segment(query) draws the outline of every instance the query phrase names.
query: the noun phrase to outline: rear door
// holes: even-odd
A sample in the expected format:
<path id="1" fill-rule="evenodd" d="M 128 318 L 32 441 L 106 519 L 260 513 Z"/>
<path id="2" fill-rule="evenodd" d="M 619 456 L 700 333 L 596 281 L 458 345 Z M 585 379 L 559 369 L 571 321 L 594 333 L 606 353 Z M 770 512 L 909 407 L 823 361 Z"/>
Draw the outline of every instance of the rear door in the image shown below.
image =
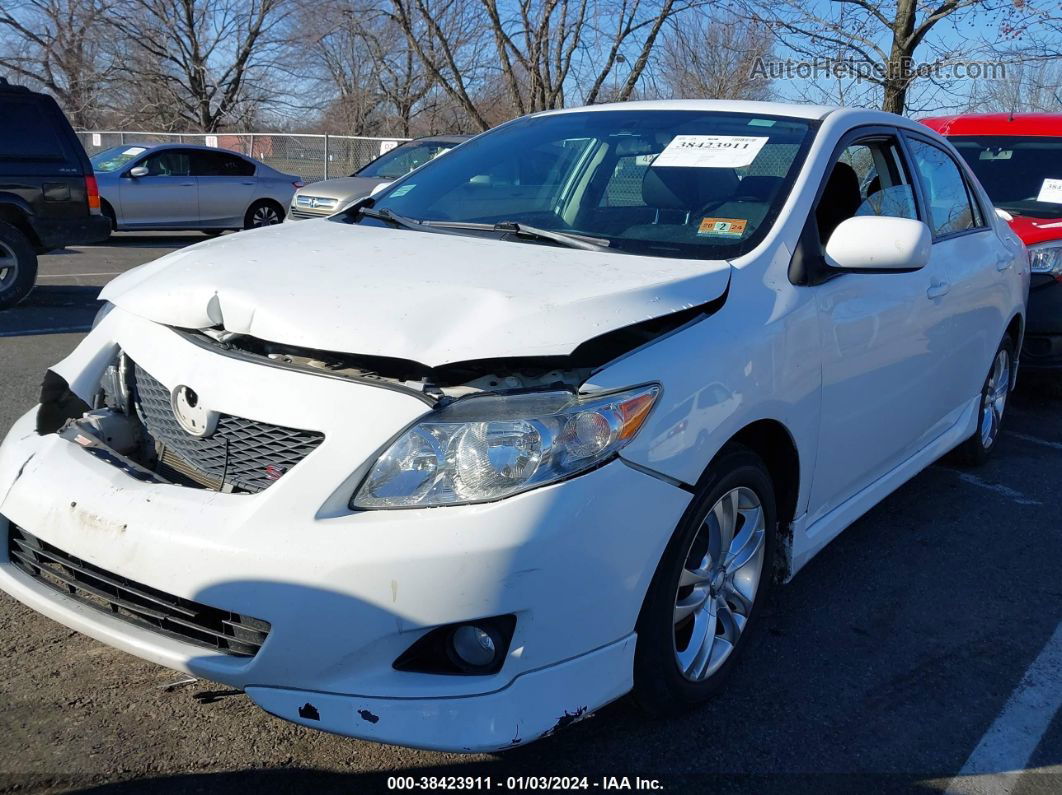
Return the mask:
<path id="1" fill-rule="evenodd" d="M 969 183 L 965 171 L 946 148 L 926 137 L 905 132 L 906 142 L 928 212 L 927 220 L 934 237 L 931 265 L 945 276 L 943 304 L 949 316 L 947 339 L 948 354 L 943 360 L 937 386 L 955 416 L 972 400 L 978 397 L 1009 318 L 1005 314 L 1010 305 L 1008 285 L 1001 273 L 1012 266 L 1013 254 L 1007 250 L 988 222 L 990 208 L 982 208 Z"/>
<path id="2" fill-rule="evenodd" d="M 257 182 L 255 164 L 235 154 L 222 151 L 194 150 L 191 157 L 192 171 L 198 183 L 199 218 L 204 227 L 227 228 L 243 228 L 245 214 L 255 195 Z"/>
<path id="3" fill-rule="evenodd" d="M 121 208 L 121 225 L 125 228 L 193 228 L 199 225 L 198 199 L 196 179 L 191 175 L 189 150 L 173 148 L 152 152 L 125 170 L 120 178 L 119 193 Z M 148 175 L 139 177 L 130 176 L 130 169 L 141 165 L 148 169 Z"/>

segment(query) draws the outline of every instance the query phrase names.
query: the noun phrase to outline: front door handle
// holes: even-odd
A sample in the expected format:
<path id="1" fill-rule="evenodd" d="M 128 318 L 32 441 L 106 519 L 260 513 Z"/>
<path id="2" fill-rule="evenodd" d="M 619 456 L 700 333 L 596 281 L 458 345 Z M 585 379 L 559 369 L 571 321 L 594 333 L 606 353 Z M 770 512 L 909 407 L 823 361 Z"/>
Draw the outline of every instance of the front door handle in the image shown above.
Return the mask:
<path id="1" fill-rule="evenodd" d="M 934 281 L 927 290 L 927 297 L 930 299 L 937 299 L 946 295 L 950 290 L 950 284 L 942 281 Z"/>
<path id="2" fill-rule="evenodd" d="M 190 187 L 195 185 L 195 183 L 180 183 L 180 186 Z"/>

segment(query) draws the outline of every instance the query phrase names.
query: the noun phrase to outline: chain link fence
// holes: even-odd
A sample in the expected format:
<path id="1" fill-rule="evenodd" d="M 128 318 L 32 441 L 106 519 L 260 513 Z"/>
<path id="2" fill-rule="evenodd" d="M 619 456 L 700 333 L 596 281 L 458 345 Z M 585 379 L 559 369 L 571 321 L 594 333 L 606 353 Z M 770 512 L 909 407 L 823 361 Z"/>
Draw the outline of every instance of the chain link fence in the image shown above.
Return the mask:
<path id="1" fill-rule="evenodd" d="M 89 157 L 108 148 L 119 146 L 168 143 L 179 143 L 204 145 L 237 152 L 254 158 L 282 172 L 299 176 L 307 183 L 318 180 L 349 175 L 380 155 L 409 139 L 326 135 L 262 133 L 224 133 L 212 134 L 127 131 L 80 131 L 78 135 Z"/>

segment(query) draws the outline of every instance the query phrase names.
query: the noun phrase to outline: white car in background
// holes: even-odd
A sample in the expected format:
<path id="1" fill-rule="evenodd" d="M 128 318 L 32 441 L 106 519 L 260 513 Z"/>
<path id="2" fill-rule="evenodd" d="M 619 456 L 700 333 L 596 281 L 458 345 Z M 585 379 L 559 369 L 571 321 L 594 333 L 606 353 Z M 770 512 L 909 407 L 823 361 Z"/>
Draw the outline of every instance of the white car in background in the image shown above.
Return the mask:
<path id="1" fill-rule="evenodd" d="M 90 158 L 99 187 L 103 213 L 112 219 L 112 230 L 201 230 L 208 234 L 217 234 L 230 229 L 247 229 L 277 224 L 284 220 L 286 208 L 295 191 L 304 185 L 300 177 L 280 172 L 252 158 L 230 151 L 211 147 L 180 144 L 143 145 L 132 144 L 115 147 L 100 152 Z"/>
<path id="2" fill-rule="evenodd" d="M 326 221 L 262 229 L 178 251 L 114 279 L 93 332 L 46 375 L 39 404 L 17 421 L 0 450 L 0 588 L 47 616 L 142 658 L 240 689 L 271 714 L 319 729 L 378 741 L 457 751 L 500 750 L 541 737 L 630 692 L 651 713 L 672 713 L 715 694 L 738 662 L 774 582 L 788 580 L 848 525 L 945 452 L 977 464 L 997 443 L 1022 337 L 1029 273 L 1028 255 L 946 139 L 918 124 L 883 112 L 768 103 L 674 101 L 609 105 L 544 113 L 503 124 Z"/>

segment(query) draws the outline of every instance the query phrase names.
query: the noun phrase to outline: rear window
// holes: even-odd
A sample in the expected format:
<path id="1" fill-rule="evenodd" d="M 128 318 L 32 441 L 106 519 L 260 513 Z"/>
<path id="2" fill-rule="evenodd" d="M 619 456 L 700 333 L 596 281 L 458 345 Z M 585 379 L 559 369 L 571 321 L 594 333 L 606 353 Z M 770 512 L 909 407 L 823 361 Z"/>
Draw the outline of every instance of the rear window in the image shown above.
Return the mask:
<path id="1" fill-rule="evenodd" d="M 0 127 L 0 158 L 5 159 L 34 160 L 65 160 L 66 156 L 59 136 L 56 131 L 53 116 L 37 102 L 31 99 L 13 98 L 0 98 L 0 118 L 4 119 Z"/>

